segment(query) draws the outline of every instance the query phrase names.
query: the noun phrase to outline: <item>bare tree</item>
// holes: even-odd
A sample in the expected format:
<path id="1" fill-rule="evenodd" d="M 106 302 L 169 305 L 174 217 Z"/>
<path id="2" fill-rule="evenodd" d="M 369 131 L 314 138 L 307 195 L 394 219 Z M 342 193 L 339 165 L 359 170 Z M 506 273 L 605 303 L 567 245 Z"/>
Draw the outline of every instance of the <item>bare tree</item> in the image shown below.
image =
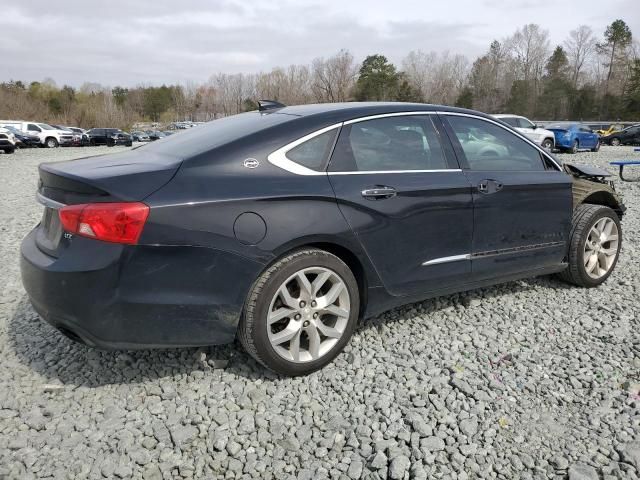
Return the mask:
<path id="1" fill-rule="evenodd" d="M 316 102 L 343 102 L 349 99 L 354 86 L 357 72 L 357 67 L 353 57 L 349 51 L 345 50 L 341 51 L 325 60 L 324 58 L 317 58 L 313 60 L 311 68 L 311 91 Z"/>
<path id="2" fill-rule="evenodd" d="M 582 25 L 569 33 L 569 38 L 566 39 L 564 43 L 567 53 L 572 74 L 572 83 L 574 88 L 578 88 L 579 78 L 585 64 L 595 52 L 596 42 L 593 31 L 589 26 Z"/>

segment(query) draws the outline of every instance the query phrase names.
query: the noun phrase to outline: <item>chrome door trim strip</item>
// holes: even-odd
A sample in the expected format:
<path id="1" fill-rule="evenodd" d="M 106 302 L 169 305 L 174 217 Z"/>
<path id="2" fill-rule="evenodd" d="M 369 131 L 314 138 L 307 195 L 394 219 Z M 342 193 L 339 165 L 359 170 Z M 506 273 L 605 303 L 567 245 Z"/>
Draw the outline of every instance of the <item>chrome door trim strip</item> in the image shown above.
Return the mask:
<path id="1" fill-rule="evenodd" d="M 327 172 L 328 175 L 352 175 L 375 174 L 383 174 L 406 173 L 433 173 L 456 172 L 462 172 L 462 169 L 428 169 L 426 170 L 396 170 L 374 171 L 347 171 L 331 172 Z"/>
<path id="2" fill-rule="evenodd" d="M 65 204 L 55 201 L 44 196 L 38 192 L 36 192 L 36 201 L 46 207 L 58 210 L 66 206 Z"/>
<path id="3" fill-rule="evenodd" d="M 423 262 L 421 266 L 427 266 L 446 263 L 459 261 L 466 260 L 471 260 L 471 254 L 464 254 L 462 255 L 457 255 L 445 257 L 442 257 Z"/>
<path id="4" fill-rule="evenodd" d="M 302 143 L 324 133 L 342 127 L 342 122 L 321 129 L 313 132 L 298 139 L 276 150 L 267 156 L 267 160 L 272 164 L 289 172 L 297 175 L 312 176 L 326 175 L 327 172 L 323 171 L 316 171 L 299 164 L 287 158 L 286 153 Z"/>
<path id="5" fill-rule="evenodd" d="M 476 115 L 464 113 L 456 112 L 441 111 L 437 113 L 445 116 L 460 116 L 474 118 L 478 119 L 483 120 L 496 125 L 504 129 L 513 134 L 514 133 L 528 143 L 533 146 L 555 165 L 558 171 L 563 171 L 560 165 L 548 153 L 538 145 L 525 136 L 521 133 L 510 129 L 498 122 L 494 120 L 484 117 Z"/>

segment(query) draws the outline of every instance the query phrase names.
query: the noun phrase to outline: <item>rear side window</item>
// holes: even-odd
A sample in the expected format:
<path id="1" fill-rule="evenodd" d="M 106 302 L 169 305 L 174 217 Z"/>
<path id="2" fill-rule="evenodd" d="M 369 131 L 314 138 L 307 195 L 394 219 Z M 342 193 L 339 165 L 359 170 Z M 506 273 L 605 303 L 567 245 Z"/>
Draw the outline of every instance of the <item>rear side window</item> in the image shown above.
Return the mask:
<path id="1" fill-rule="evenodd" d="M 41 132 L 41 128 L 34 124 L 28 124 L 27 126 L 27 130 Z"/>
<path id="2" fill-rule="evenodd" d="M 463 151 L 470 169 L 475 170 L 498 171 L 541 171 L 546 169 L 540 152 L 534 147 L 506 129 L 487 121 L 469 117 L 448 115 L 447 118 Z"/>
<path id="3" fill-rule="evenodd" d="M 293 148 L 286 153 L 286 157 L 292 161 L 313 170 L 319 171 L 322 170 L 333 146 L 334 141 L 337 129 L 333 129 L 324 133 L 320 134 Z"/>
<path id="4" fill-rule="evenodd" d="M 449 169 L 439 137 L 430 117 L 426 116 L 393 116 L 354 123 L 343 127 L 331 160 L 330 171 L 358 171 L 365 172 L 411 170 L 430 170 Z"/>

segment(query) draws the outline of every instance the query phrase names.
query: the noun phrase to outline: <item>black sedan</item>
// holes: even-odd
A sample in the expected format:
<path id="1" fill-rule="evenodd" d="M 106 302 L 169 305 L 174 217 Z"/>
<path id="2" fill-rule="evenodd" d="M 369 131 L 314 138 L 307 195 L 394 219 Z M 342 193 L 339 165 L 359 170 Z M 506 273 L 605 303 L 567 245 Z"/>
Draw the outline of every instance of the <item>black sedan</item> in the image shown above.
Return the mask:
<path id="1" fill-rule="evenodd" d="M 500 121 L 475 111 L 421 104 L 381 103 L 349 103 L 290 107 L 262 103 L 261 110 L 220 119 L 183 133 L 118 154 L 40 165 L 37 198 L 44 206 L 42 221 L 21 243 L 21 277 L 36 312 L 68 336 L 92 346 L 108 348 L 137 348 L 223 344 L 238 337 L 248 352 L 267 367 L 288 375 L 306 374 L 327 364 L 345 347 L 359 319 L 370 317 L 398 305 L 526 277 L 560 272 L 563 279 L 588 288 L 604 283 L 616 265 L 621 242 L 621 218 L 625 207 L 600 173 L 577 168 L 583 187 L 576 198 L 573 181 L 552 155 Z M 600 194 L 586 196 L 591 184 Z"/>
<path id="2" fill-rule="evenodd" d="M 601 138 L 602 142 L 608 144 L 615 146 L 622 145 L 636 145 L 640 144 L 640 123 L 623 129 Z"/>
<path id="3" fill-rule="evenodd" d="M 41 143 L 40 138 L 35 135 L 28 134 L 12 126 L 4 126 L 4 128 L 14 134 L 16 141 L 16 146 L 20 148 L 36 147 L 40 147 Z"/>
<path id="4" fill-rule="evenodd" d="M 115 128 L 94 128 L 86 132 L 89 138 L 90 145 L 94 146 L 99 145 L 105 145 L 109 146 L 122 145 L 131 146 L 133 142 L 132 137 L 127 133 Z"/>

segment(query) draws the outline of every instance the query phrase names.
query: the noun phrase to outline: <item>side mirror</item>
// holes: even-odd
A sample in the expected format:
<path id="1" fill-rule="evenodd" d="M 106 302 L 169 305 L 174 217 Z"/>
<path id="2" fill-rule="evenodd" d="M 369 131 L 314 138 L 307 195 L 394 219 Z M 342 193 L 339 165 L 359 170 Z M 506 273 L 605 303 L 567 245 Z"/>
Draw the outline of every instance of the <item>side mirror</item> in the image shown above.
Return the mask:
<path id="1" fill-rule="evenodd" d="M 538 125 L 536 124 L 532 124 L 531 128 L 534 130 L 538 128 Z"/>

